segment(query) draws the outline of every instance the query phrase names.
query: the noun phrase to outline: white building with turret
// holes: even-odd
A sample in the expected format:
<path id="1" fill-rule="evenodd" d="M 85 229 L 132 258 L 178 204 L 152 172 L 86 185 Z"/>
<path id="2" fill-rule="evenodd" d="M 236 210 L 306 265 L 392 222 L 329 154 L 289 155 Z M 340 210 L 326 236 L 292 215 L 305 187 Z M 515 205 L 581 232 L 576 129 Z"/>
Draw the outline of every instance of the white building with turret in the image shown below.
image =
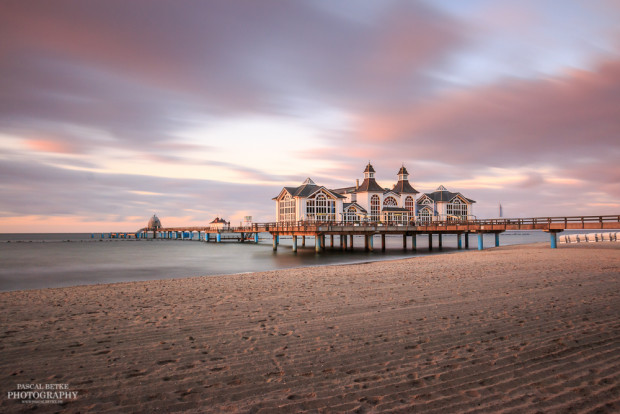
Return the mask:
<path id="1" fill-rule="evenodd" d="M 418 199 L 419 192 L 411 186 L 407 169 L 403 165 L 398 172 L 398 182 L 391 188 L 383 188 L 376 182 L 374 169 L 369 162 L 364 171 L 364 180 L 360 186 L 358 179 L 355 186 L 336 189 L 328 189 L 315 183 L 309 177 L 299 187 L 284 187 L 278 195 L 272 199 L 276 202 L 276 216 L 279 223 L 304 221 L 315 222 L 375 222 L 405 224 L 414 221 L 426 221 L 465 220 L 473 217 L 472 205 L 475 201 L 465 197 L 460 193 L 451 193 L 441 186 L 434 192 L 424 194 Z"/>

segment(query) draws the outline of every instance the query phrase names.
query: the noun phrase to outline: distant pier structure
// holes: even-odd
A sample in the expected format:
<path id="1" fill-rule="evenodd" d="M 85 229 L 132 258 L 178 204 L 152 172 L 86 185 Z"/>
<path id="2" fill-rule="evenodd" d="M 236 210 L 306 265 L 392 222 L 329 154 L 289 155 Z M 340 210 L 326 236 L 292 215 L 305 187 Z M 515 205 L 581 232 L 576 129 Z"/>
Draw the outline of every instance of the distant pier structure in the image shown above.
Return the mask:
<path id="1" fill-rule="evenodd" d="M 551 248 L 557 248 L 558 234 L 565 230 L 601 229 L 605 230 L 620 229 L 620 215 L 602 216 L 549 217 L 508 219 L 470 220 L 453 220 L 428 222 L 416 220 L 405 223 L 357 222 L 313 222 L 301 221 L 297 222 L 253 223 L 245 226 L 233 227 L 223 219 L 215 220 L 215 226 L 165 228 L 155 215 L 149 221 L 150 226 L 142 229 L 135 233 L 107 233 L 110 238 L 162 239 L 175 240 L 190 240 L 219 243 L 225 241 L 248 242 L 259 243 L 259 234 L 269 233 L 272 237 L 273 251 L 277 250 L 281 236 L 292 238 L 292 250 L 296 253 L 298 246 L 298 239 L 301 238 L 301 246 L 305 247 L 307 238 L 313 238 L 316 251 L 326 250 L 328 237 L 330 248 L 353 249 L 354 236 L 362 236 L 365 250 L 370 251 L 374 249 L 375 236 L 380 237 L 381 251 L 386 249 L 386 236 L 401 236 L 403 248 L 407 249 L 409 239 L 412 252 L 417 250 L 417 240 L 419 235 L 426 236 L 429 250 L 433 249 L 433 236 L 437 239 L 437 248 L 442 249 L 442 235 L 456 235 L 458 248 L 469 248 L 469 235 L 477 236 L 477 246 L 480 251 L 484 248 L 483 242 L 485 234 L 493 234 L 496 247 L 500 245 L 500 234 L 509 230 L 530 230 L 547 232 L 550 236 Z"/>

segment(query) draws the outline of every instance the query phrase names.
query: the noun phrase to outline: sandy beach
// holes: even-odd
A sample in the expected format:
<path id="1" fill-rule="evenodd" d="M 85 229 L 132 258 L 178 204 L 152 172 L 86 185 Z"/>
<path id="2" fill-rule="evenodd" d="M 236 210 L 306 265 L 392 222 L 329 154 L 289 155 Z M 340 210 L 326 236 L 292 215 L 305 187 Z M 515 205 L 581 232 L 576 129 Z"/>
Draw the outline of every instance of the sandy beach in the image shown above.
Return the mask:
<path id="1" fill-rule="evenodd" d="M 1 412 L 112 412 L 429 412 L 600 413 L 620 411 L 620 242 L 563 245 L 554 251 L 545 243 L 353 265 L 306 268 L 259 273 L 0 293 L 1 321 L 0 342 Z M 70 394 L 59 403 L 24 404 L 15 392 L 32 390 L 56 384 Z"/>

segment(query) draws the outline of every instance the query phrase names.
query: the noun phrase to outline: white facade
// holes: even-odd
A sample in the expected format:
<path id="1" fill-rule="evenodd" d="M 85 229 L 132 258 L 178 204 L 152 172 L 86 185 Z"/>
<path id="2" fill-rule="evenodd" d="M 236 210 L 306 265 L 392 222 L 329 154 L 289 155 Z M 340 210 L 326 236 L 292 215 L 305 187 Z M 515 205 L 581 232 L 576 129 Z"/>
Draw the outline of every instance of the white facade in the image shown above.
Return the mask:
<path id="1" fill-rule="evenodd" d="M 309 178 L 298 187 L 284 187 L 278 196 L 273 198 L 276 203 L 276 219 L 279 223 L 304 221 L 317 222 L 378 222 L 402 224 L 417 220 L 430 221 L 444 220 L 458 217 L 462 219 L 471 217 L 471 205 L 474 201 L 464 197 L 459 193 L 450 193 L 442 187 L 433 193 L 425 194 L 418 199 L 418 192 L 409 184 L 407 169 L 403 165 L 398 173 L 398 182 L 390 189 L 381 187 L 375 180 L 375 170 L 369 162 L 364 172 L 364 180 L 361 185 L 357 181 L 356 186 L 331 190 L 316 184 Z"/>
<path id="2" fill-rule="evenodd" d="M 460 193 L 454 193 L 449 191 L 443 186 L 439 186 L 433 193 L 426 193 L 419 197 L 417 201 L 417 213 L 418 221 L 422 222 L 437 221 L 460 221 L 474 219 L 473 210 L 473 200 L 467 198 Z"/>

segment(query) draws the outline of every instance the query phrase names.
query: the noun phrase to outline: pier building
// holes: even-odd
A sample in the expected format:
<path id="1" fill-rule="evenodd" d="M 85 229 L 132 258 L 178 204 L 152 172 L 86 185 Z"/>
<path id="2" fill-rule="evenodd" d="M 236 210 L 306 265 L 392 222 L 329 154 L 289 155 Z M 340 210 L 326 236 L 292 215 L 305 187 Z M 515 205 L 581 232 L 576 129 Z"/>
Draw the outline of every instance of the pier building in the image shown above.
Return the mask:
<path id="1" fill-rule="evenodd" d="M 441 186 L 432 193 L 426 193 L 417 199 L 419 192 L 410 184 L 408 171 L 403 164 L 397 174 L 399 180 L 391 189 L 381 187 L 377 182 L 375 176 L 376 171 L 369 162 L 364 171 L 364 179 L 360 186 L 358 179 L 355 186 L 335 189 L 329 189 L 317 184 L 308 177 L 299 187 L 284 187 L 278 195 L 272 199 L 276 202 L 276 222 L 281 223 L 289 223 L 302 221 L 313 222 L 333 222 L 356 223 L 363 222 L 404 224 L 418 220 L 429 222 L 449 220 L 465 220 L 473 218 L 473 201 L 459 193 L 454 193 Z"/>
<path id="2" fill-rule="evenodd" d="M 146 230 L 154 231 L 158 230 L 163 227 L 160 220 L 155 214 L 149 219 Z"/>
<path id="3" fill-rule="evenodd" d="M 209 227 L 212 229 L 217 229 L 221 230 L 230 227 L 230 223 L 225 220 L 225 219 L 218 217 L 217 216 L 214 220 L 209 223 Z"/>

